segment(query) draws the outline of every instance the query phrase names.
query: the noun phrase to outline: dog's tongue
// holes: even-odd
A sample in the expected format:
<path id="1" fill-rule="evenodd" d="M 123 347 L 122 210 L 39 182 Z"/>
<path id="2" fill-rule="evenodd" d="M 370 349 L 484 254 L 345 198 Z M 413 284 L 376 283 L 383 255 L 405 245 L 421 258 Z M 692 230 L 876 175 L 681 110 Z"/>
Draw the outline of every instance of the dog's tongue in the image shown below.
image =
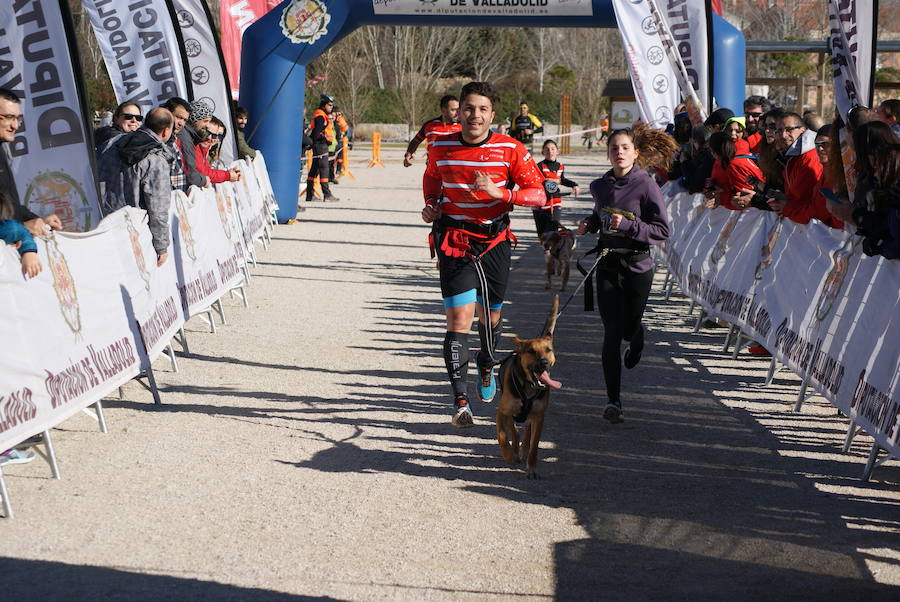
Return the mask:
<path id="1" fill-rule="evenodd" d="M 563 386 L 560 382 L 552 379 L 547 371 L 543 371 L 537 378 L 544 384 L 554 389 L 559 389 Z"/>

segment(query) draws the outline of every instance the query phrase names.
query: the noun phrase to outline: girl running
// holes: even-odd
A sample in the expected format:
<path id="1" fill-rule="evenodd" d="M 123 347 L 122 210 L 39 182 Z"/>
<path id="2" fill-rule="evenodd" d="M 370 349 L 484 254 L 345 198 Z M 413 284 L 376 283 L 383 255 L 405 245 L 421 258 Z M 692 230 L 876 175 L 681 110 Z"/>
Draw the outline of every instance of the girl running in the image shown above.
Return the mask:
<path id="1" fill-rule="evenodd" d="M 660 189 L 645 168 L 653 165 L 668 169 L 677 147 L 675 141 L 665 134 L 640 125 L 633 129 L 622 129 L 612 132 L 608 142 L 608 156 L 613 168 L 591 184 L 590 188 L 595 204 L 593 213 L 579 223 L 578 233 L 599 232 L 599 244 L 606 253 L 596 271 L 598 306 L 604 326 L 602 364 L 609 401 L 602 415 L 613 424 L 624 420 L 620 390 L 622 358 L 620 352 L 622 340 L 630 343 L 624 357 L 625 367 L 631 369 L 639 363 L 644 345 L 644 329 L 641 322 L 652 282 L 652 262 L 649 251 L 650 245 L 663 243 L 669 236 L 667 213 Z"/>
<path id="2" fill-rule="evenodd" d="M 561 213 L 561 196 L 560 185 L 572 188 L 575 196 L 579 195 L 579 189 L 577 183 L 565 177 L 564 173 L 565 167 L 557 160 L 559 153 L 558 147 L 554 140 L 547 139 L 542 146 L 542 153 L 545 159 L 536 164 L 545 178 L 544 187 L 548 201 L 543 207 L 532 209 L 538 238 L 547 231 L 555 231 L 559 228 Z"/>

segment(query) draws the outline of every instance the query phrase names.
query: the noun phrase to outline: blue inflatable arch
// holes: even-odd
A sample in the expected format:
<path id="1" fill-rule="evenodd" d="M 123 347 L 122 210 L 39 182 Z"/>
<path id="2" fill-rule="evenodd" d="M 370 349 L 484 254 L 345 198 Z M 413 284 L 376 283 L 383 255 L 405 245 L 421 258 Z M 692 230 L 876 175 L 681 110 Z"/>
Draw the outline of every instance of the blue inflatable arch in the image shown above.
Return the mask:
<path id="1" fill-rule="evenodd" d="M 295 217 L 301 172 L 301 151 L 306 65 L 355 29 L 367 25 L 539 27 L 594 27 L 613 28 L 617 26 L 611 0 L 592 0 L 592 16 L 452 16 L 432 14 L 381 14 L 397 0 L 287 0 L 266 14 L 246 30 L 243 37 L 240 100 L 249 110 L 251 118 L 246 130 L 252 134 L 250 144 L 264 152 L 278 205 L 278 220 L 284 222 Z M 713 93 L 719 106 L 739 109 L 743 103 L 745 75 L 745 49 L 743 35 L 730 24 L 713 14 Z M 433 7 L 433 2 L 421 0 L 421 7 Z"/>

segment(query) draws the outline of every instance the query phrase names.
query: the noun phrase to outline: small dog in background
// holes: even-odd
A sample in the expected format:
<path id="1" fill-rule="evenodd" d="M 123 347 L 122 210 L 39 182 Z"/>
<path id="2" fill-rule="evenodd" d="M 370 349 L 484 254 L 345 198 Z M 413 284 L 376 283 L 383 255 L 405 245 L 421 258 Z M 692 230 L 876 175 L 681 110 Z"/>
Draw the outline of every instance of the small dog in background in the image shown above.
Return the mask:
<path id="1" fill-rule="evenodd" d="M 499 371 L 500 394 L 496 416 L 498 441 L 502 457 L 510 466 L 525 460 L 529 479 L 539 478 L 536 472 L 537 454 L 546 410 L 549 404 L 550 389 L 559 389 L 563 385 L 551 378 L 549 372 L 555 363 L 553 337 L 559 309 L 559 297 L 555 294 L 550 313 L 540 336 L 533 339 L 515 339 L 515 351 L 501 363 Z M 524 423 L 521 442 L 516 423 Z"/>
<path id="2" fill-rule="evenodd" d="M 555 231 L 549 231 L 542 234 L 540 240 L 545 250 L 546 264 L 546 276 L 545 289 L 549 290 L 552 286 L 552 279 L 554 275 L 561 277 L 560 291 L 565 291 L 567 286 L 570 274 L 570 263 L 576 247 L 574 232 L 560 225 Z"/>

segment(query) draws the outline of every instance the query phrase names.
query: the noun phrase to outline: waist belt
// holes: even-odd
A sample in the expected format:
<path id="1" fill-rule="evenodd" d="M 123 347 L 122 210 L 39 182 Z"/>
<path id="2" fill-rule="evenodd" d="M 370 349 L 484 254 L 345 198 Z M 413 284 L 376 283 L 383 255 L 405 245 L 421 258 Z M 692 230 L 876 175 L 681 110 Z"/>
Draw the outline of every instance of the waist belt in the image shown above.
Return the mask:
<path id="1" fill-rule="evenodd" d="M 584 311 L 594 311 L 594 284 L 590 275 L 580 264 L 581 259 L 593 254 L 602 254 L 600 265 L 611 258 L 619 262 L 619 265 L 623 267 L 640 262 L 650 257 L 649 247 L 645 249 L 617 248 L 605 248 L 598 242 L 597 246 L 587 252 L 576 262 L 576 266 L 585 277 L 584 300 Z"/>
<path id="2" fill-rule="evenodd" d="M 449 257 L 459 257 L 468 256 L 473 259 L 478 259 L 503 241 L 510 240 L 517 245 L 517 239 L 509 228 L 509 219 L 508 215 L 499 221 L 491 224 L 476 224 L 457 220 L 444 216 L 437 223 L 437 227 L 429 235 L 429 243 L 432 259 L 435 255 L 435 231 L 443 231 L 440 248 Z M 470 251 L 472 246 L 469 238 L 487 245 L 484 251 L 475 256 Z"/>

